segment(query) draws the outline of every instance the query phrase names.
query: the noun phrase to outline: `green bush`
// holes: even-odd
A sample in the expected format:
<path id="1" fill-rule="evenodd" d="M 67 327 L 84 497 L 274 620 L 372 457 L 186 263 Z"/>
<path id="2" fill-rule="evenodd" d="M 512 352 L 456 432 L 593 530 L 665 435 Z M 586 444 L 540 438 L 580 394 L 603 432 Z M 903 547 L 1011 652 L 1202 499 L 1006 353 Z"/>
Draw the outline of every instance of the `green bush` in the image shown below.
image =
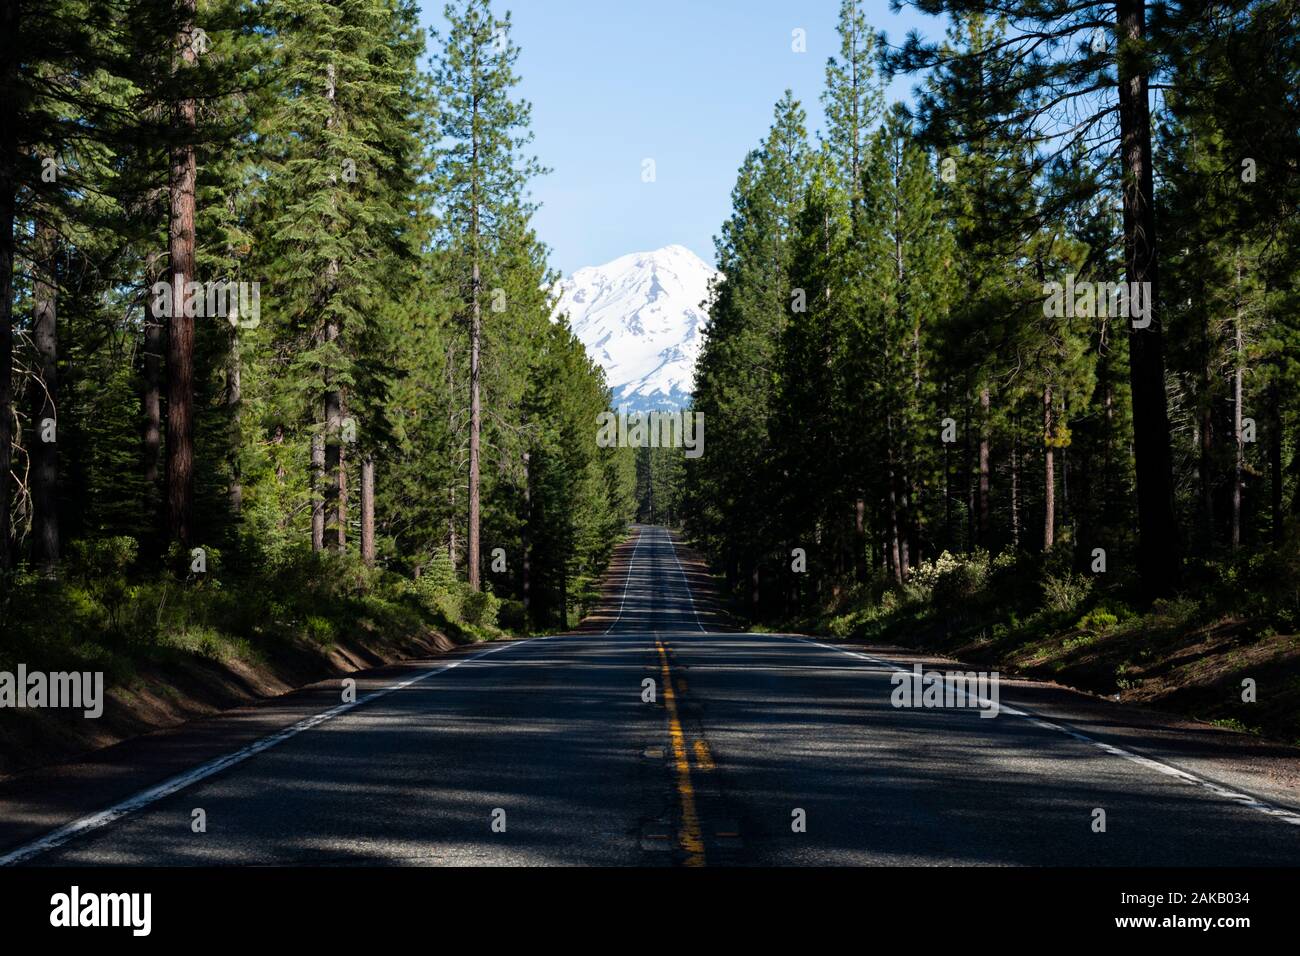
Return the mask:
<path id="1" fill-rule="evenodd" d="M 929 600 L 939 609 L 947 613 L 961 611 L 969 607 L 970 603 L 981 596 L 989 581 L 989 560 L 986 551 L 977 551 L 970 555 L 954 555 L 946 550 L 932 561 L 922 561 L 914 568 L 906 589 L 907 597 L 913 601 Z"/>
<path id="2" fill-rule="evenodd" d="M 503 629 L 516 633 L 521 633 L 527 630 L 527 623 L 523 602 L 514 600 L 507 600 L 502 603 L 497 617 L 499 624 Z"/>
<path id="3" fill-rule="evenodd" d="M 334 624 L 330 619 L 314 615 L 309 617 L 306 622 L 306 631 L 308 638 L 319 644 L 327 646 L 333 643 L 335 639 L 335 629 Z"/>
<path id="4" fill-rule="evenodd" d="M 854 615 L 850 614 L 833 617 L 827 624 L 827 629 L 832 636 L 843 638 L 850 636 L 854 627 Z"/>
<path id="5" fill-rule="evenodd" d="M 1073 572 L 1065 572 L 1060 574 L 1046 573 L 1042 581 L 1042 595 L 1045 608 L 1058 613 L 1073 613 L 1090 594 L 1093 584 L 1093 579 Z"/>
<path id="6" fill-rule="evenodd" d="M 136 562 L 138 547 L 137 539 L 127 536 L 77 540 L 71 542 L 68 552 L 68 569 L 72 576 L 80 578 L 88 582 L 101 578 L 124 574 L 127 568 Z"/>
<path id="7" fill-rule="evenodd" d="M 988 581 L 989 568 L 986 555 L 978 552 L 970 557 L 959 559 L 954 565 L 943 570 L 939 573 L 932 589 L 932 599 L 939 608 L 951 612 L 967 609 L 980 597 Z"/>
<path id="8" fill-rule="evenodd" d="M 429 612 L 439 616 L 449 623 L 454 623 L 462 620 L 465 591 L 457 576 L 448 553 L 439 551 L 418 579 L 414 582 L 415 592 L 422 606 Z"/>
<path id="9" fill-rule="evenodd" d="M 69 570 L 72 577 L 82 581 L 93 602 L 102 607 L 106 618 L 105 629 L 118 636 L 125 634 L 124 607 L 132 596 L 126 570 L 137 560 L 138 542 L 128 535 L 104 538 L 73 541 L 69 550 Z"/>
<path id="10" fill-rule="evenodd" d="M 1104 632 L 1118 624 L 1119 620 L 1118 616 L 1105 608 L 1097 608 L 1082 616 L 1077 625 L 1078 629 L 1094 632 Z"/>
<path id="11" fill-rule="evenodd" d="M 477 627 L 492 627 L 496 626 L 498 612 L 502 602 L 489 591 L 481 591 L 475 592 L 466 587 L 463 602 L 463 619 L 466 624 Z"/>

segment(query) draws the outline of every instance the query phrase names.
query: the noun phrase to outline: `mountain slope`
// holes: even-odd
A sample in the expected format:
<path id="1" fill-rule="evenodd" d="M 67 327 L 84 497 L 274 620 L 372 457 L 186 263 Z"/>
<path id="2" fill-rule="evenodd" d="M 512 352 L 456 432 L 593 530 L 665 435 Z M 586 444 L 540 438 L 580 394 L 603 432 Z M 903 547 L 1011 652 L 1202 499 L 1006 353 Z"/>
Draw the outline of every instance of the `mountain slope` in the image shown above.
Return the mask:
<path id="1" fill-rule="evenodd" d="M 635 411 L 678 409 L 688 402 L 706 314 L 702 305 L 708 294 L 708 283 L 717 271 L 684 246 L 671 245 L 655 251 L 625 255 L 601 266 L 584 267 L 557 284 L 555 317 L 567 312 L 573 330 L 595 362 L 602 366 L 614 395 L 614 407 Z"/>

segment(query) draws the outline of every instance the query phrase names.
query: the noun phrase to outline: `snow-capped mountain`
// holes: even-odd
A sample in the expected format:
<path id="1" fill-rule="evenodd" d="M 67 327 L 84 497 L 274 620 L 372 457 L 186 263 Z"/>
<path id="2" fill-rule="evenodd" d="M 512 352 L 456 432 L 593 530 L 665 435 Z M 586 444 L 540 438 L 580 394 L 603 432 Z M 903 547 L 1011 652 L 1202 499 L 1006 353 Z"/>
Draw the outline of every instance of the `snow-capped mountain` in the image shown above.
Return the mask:
<path id="1" fill-rule="evenodd" d="M 671 245 L 655 251 L 625 255 L 601 266 L 584 267 L 557 283 L 555 317 L 567 312 L 573 330 L 594 361 L 603 367 L 617 407 L 637 411 L 680 409 L 689 401 L 695 361 L 699 352 L 706 313 L 702 305 L 708 294 L 708 283 L 717 271 L 682 245 Z"/>

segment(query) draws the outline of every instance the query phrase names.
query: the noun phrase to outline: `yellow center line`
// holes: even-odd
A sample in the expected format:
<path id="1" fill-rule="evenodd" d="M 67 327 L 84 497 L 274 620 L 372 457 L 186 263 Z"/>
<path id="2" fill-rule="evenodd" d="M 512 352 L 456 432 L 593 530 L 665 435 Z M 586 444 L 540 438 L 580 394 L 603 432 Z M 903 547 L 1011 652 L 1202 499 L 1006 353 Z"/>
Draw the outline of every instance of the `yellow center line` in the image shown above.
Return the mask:
<path id="1" fill-rule="evenodd" d="M 679 718 L 666 649 L 661 641 L 655 640 L 660 655 L 665 707 L 668 713 L 670 737 L 676 771 L 676 780 L 682 811 L 682 825 L 679 835 L 679 844 L 687 855 L 685 866 L 704 866 L 706 862 L 700 824 L 696 805 L 684 732 Z"/>

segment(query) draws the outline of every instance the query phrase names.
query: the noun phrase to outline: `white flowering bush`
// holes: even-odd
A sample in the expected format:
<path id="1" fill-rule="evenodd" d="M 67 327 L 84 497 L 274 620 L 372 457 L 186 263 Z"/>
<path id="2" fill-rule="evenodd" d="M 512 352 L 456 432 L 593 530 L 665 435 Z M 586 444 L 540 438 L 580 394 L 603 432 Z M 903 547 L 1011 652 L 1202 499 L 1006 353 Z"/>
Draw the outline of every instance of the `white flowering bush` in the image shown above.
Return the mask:
<path id="1" fill-rule="evenodd" d="M 956 570 L 962 564 L 962 559 L 945 550 L 936 559 L 920 562 L 913 568 L 909 583 L 917 588 L 931 593 L 942 575 Z"/>
<path id="2" fill-rule="evenodd" d="M 987 552 L 977 551 L 969 555 L 955 555 L 945 551 L 931 561 L 924 561 L 918 564 L 909 580 L 909 587 L 919 599 L 923 599 L 928 596 L 937 606 L 946 610 L 957 610 L 978 596 L 987 583 L 989 564 Z"/>

